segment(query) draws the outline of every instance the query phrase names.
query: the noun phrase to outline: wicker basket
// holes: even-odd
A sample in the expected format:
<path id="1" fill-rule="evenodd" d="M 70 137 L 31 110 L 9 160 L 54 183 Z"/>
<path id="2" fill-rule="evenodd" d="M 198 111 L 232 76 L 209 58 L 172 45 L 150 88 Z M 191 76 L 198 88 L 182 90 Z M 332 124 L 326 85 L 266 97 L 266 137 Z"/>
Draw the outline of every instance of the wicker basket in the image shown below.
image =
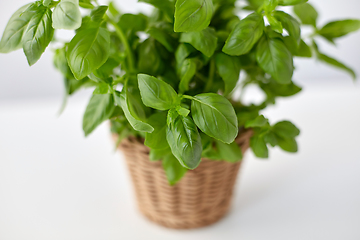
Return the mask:
<path id="1" fill-rule="evenodd" d="M 237 175 L 241 163 L 231 163 L 223 161 L 214 161 L 203 159 L 199 167 L 192 171 L 188 171 L 180 182 L 173 186 L 169 185 L 160 161 L 152 162 L 149 159 L 149 148 L 135 138 L 127 138 L 120 143 L 119 147 L 124 154 L 134 185 L 139 209 L 143 214 L 151 220 L 163 226 L 171 228 L 182 229 L 197 228 L 209 225 L 218 221 L 226 214 L 229 209 L 231 201 L 233 189 Z M 244 153 L 249 146 L 249 140 L 252 134 L 251 130 L 240 134 L 236 140 Z"/>

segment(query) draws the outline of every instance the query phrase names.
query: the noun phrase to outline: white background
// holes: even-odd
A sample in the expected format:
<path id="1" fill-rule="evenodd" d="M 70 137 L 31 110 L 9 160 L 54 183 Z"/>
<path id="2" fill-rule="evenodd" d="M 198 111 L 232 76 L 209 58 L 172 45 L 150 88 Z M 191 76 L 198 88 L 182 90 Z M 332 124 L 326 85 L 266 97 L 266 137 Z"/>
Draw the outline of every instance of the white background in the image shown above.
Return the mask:
<path id="1" fill-rule="evenodd" d="M 347 75 L 311 61 L 297 61 L 296 81 L 305 88 L 298 96 L 280 101 L 276 107 L 271 107 L 263 113 L 273 122 L 285 119 L 293 121 L 302 131 L 299 141 L 299 154 L 285 154 L 276 148 L 271 151 L 269 160 L 257 160 L 251 152 L 247 153 L 236 190 L 231 213 L 218 223 L 203 229 L 184 231 L 169 230 L 150 223 L 137 212 L 133 196 L 132 187 L 122 155 L 114 152 L 108 129 L 108 124 L 104 124 L 89 137 L 85 139 L 81 130 L 81 120 L 90 92 L 86 91 L 69 100 L 68 107 L 61 117 L 57 117 L 62 95 L 62 78 L 52 67 L 52 54 L 49 48 L 41 60 L 33 67 L 29 68 L 21 50 L 0 57 L 0 240 L 61 240 L 170 239 L 204 240 L 227 239 L 266 240 L 270 239 L 285 240 L 340 240 L 360 240 L 360 137 L 360 88 L 358 83 L 354 84 Z M 312 0 L 314 5 L 320 9 L 320 25 L 331 19 L 359 17 L 360 2 L 356 0 Z M 360 75 L 360 33 L 338 41 L 338 50 L 327 44 L 322 49 L 352 66 Z M 16 9 L 28 1 L 8 1 L 0 0 L 0 32 L 4 29 L 7 20 Z M 136 6 L 148 11 L 148 7 L 133 0 L 117 1 L 128 12 Z M 251 96 L 259 97 L 256 92 L 250 92 Z M 70 34 L 61 31 L 62 36 Z"/>

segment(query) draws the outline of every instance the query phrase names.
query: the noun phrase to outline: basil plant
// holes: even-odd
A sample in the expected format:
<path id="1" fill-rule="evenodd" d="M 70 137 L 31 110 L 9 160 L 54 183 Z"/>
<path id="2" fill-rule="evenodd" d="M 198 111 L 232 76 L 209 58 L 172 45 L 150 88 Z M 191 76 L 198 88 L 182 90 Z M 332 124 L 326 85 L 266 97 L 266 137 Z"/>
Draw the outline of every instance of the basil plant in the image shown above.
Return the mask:
<path id="1" fill-rule="evenodd" d="M 89 135 L 100 123 L 111 120 L 111 131 L 119 136 L 119 142 L 126 137 L 134 136 L 144 140 L 144 144 L 150 148 L 150 161 L 161 160 L 170 184 L 178 182 L 188 169 L 195 169 L 203 158 L 236 162 L 242 160 L 242 152 L 234 141 L 240 131 L 252 128 L 251 149 L 258 158 L 268 158 L 268 148 L 278 146 L 286 152 L 296 152 L 298 148 L 295 138 L 301 133 L 296 126 L 287 120 L 272 124 L 261 113 L 268 105 L 275 104 L 278 98 L 292 96 L 300 92 L 301 88 L 292 81 L 295 57 L 308 58 L 315 57 L 320 61 L 345 71 L 355 78 L 355 72 L 344 64 L 322 53 L 315 40 L 323 38 L 333 43 L 339 38 L 360 28 L 360 20 L 350 19 L 330 22 L 322 26 L 317 25 L 318 12 L 305 0 L 139 0 L 154 6 L 152 15 L 121 13 L 112 2 L 107 6 L 98 4 L 96 0 L 43 0 L 27 4 L 14 13 L 7 24 L 0 43 L 0 52 L 6 53 L 22 48 L 30 66 L 36 63 L 50 43 L 57 41 L 54 33 L 56 29 L 66 29 L 74 32 L 74 38 L 55 50 L 54 65 L 63 75 L 67 95 L 71 95 L 83 87 L 93 87 L 94 91 L 83 117 L 83 128 L 85 135 Z M 261 104 L 246 105 L 233 93 L 245 88 L 250 84 L 256 84 L 267 96 Z M 301 32 L 301 25 L 310 26 L 313 32 L 305 37 Z M 239 13 L 247 17 L 239 18 Z"/>

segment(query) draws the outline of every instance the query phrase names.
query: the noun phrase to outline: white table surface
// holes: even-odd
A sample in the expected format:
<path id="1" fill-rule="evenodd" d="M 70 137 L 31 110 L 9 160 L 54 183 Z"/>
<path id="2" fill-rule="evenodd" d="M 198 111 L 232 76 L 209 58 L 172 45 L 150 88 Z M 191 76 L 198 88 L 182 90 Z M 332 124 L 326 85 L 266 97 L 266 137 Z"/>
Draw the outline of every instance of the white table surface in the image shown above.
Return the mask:
<path id="1" fill-rule="evenodd" d="M 358 85 L 346 84 L 323 89 L 319 86 L 308 86 L 301 95 L 283 101 L 266 111 L 265 115 L 273 122 L 284 119 L 292 120 L 302 129 L 298 154 L 288 154 L 276 149 L 271 150 L 270 160 L 258 160 L 248 151 L 238 183 L 231 212 L 220 222 L 212 226 L 196 230 L 178 231 L 160 227 L 146 220 L 137 211 L 128 172 L 121 154 L 114 152 L 107 124 L 104 124 L 85 140 L 81 128 L 81 120 L 87 98 L 73 98 L 61 117 L 55 116 L 60 104 L 57 100 L 33 100 L 25 102 L 0 102 L 0 240 L 116 240 L 120 239 L 193 240 L 233 239 L 260 240 L 322 240 L 360 240 L 360 89 Z"/>

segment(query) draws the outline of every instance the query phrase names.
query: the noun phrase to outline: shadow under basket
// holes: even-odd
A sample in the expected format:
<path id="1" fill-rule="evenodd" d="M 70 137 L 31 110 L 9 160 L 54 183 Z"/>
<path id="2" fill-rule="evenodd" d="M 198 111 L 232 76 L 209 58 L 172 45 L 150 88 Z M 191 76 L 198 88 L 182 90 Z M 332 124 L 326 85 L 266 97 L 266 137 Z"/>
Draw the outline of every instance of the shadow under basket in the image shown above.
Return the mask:
<path id="1" fill-rule="evenodd" d="M 165 227 L 177 229 L 186 229 L 203 227 L 209 225 L 218 221 L 227 213 L 230 208 L 233 190 L 241 162 L 233 163 L 203 159 L 198 167 L 194 170 L 189 170 L 181 180 L 174 186 L 169 185 L 160 161 L 149 161 L 149 148 L 136 138 L 132 137 L 123 140 L 118 147 L 124 154 L 131 176 L 135 189 L 136 196 L 139 209 L 147 218 Z M 251 130 L 241 132 L 235 141 L 239 144 L 244 154 L 249 147 L 249 141 L 252 134 Z"/>

